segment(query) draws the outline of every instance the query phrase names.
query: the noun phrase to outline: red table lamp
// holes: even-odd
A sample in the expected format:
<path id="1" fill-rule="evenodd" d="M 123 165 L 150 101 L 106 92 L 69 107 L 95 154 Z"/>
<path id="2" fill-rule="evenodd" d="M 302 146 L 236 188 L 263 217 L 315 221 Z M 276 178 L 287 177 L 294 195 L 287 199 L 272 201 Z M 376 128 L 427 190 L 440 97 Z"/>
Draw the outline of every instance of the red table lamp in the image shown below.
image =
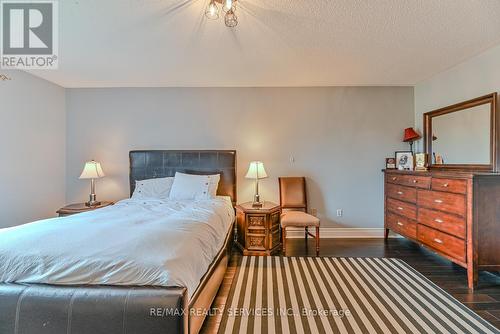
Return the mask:
<path id="1" fill-rule="evenodd" d="M 404 131 L 404 135 L 403 142 L 409 142 L 410 146 L 410 150 L 412 151 L 413 154 L 413 142 L 421 138 L 420 134 L 417 133 L 414 129 L 410 127 L 411 128 L 406 128 Z"/>

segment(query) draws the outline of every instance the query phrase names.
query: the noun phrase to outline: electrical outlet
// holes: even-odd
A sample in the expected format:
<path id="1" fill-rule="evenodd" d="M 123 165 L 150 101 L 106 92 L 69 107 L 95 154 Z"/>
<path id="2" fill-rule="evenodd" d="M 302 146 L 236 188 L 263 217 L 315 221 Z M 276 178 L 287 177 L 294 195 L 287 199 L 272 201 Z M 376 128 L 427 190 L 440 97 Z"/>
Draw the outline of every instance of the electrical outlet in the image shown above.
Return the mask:
<path id="1" fill-rule="evenodd" d="M 343 210 L 341 209 L 337 209 L 336 213 L 337 215 L 337 217 L 342 217 L 343 215 Z"/>
<path id="2" fill-rule="evenodd" d="M 291 164 L 295 163 L 295 159 L 294 156 L 290 156 L 289 160 Z"/>

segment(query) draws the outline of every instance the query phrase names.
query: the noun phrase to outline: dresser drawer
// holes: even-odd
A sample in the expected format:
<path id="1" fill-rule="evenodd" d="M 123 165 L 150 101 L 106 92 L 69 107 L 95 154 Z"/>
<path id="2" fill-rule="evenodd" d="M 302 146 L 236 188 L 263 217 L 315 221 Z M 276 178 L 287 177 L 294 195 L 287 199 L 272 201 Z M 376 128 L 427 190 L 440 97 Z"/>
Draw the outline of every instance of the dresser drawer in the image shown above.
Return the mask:
<path id="1" fill-rule="evenodd" d="M 392 212 L 406 217 L 410 219 L 415 220 L 417 219 L 417 210 L 415 205 L 397 200 L 389 198 L 387 200 L 387 209 Z"/>
<path id="2" fill-rule="evenodd" d="M 411 238 L 417 240 L 417 226 L 416 222 L 404 217 L 396 215 L 397 214 L 388 213 L 386 217 L 386 222 L 387 226 L 386 227 L 403 236 Z"/>
<path id="3" fill-rule="evenodd" d="M 458 217 L 454 215 L 445 213 L 441 211 L 437 211 L 423 208 L 418 208 L 418 222 L 426 225 L 435 229 L 442 231 L 460 238 L 465 239 L 466 232 L 466 228 L 465 219 Z"/>
<path id="4" fill-rule="evenodd" d="M 407 185 L 408 183 L 407 175 L 395 174 L 386 174 L 386 181 L 389 183 L 403 185 Z"/>
<path id="5" fill-rule="evenodd" d="M 408 185 L 417 187 L 418 188 L 429 189 L 431 184 L 431 178 L 429 177 L 424 176 L 420 176 L 410 175 L 412 176 L 408 176 L 407 183 Z"/>
<path id="6" fill-rule="evenodd" d="M 455 193 L 464 194 L 467 192 L 467 181 L 465 180 L 451 179 L 437 178 L 433 178 L 431 184 L 432 191 L 433 190 L 442 191 Z"/>
<path id="7" fill-rule="evenodd" d="M 430 189 L 431 178 L 426 176 L 410 175 L 392 174 L 387 174 L 387 182 L 390 183 L 402 185 L 426 189 Z"/>
<path id="8" fill-rule="evenodd" d="M 247 215 L 247 220 L 248 224 L 247 229 L 248 229 L 247 233 L 255 235 L 266 235 L 266 216 L 264 215 Z"/>
<path id="9" fill-rule="evenodd" d="M 429 227 L 424 226 L 419 224 L 417 228 L 417 234 L 418 240 L 424 244 L 429 246 L 434 249 L 440 252 L 450 256 L 462 262 L 466 262 L 466 248 L 465 241 L 434 229 Z"/>
<path id="10" fill-rule="evenodd" d="M 250 250 L 266 250 L 266 235 L 247 234 L 247 244 L 248 242 L 247 248 Z"/>
<path id="11" fill-rule="evenodd" d="M 416 203 L 416 188 L 408 187 L 403 186 L 395 184 L 388 184 L 390 183 L 386 184 L 386 192 L 387 196 L 396 199 L 408 202 L 415 203 Z"/>
<path id="12" fill-rule="evenodd" d="M 417 194 L 417 203 L 420 208 L 420 206 L 432 209 L 439 210 L 455 214 L 460 216 L 465 217 L 466 213 L 466 200 L 465 195 L 442 192 L 434 191 L 423 190 L 419 190 Z"/>

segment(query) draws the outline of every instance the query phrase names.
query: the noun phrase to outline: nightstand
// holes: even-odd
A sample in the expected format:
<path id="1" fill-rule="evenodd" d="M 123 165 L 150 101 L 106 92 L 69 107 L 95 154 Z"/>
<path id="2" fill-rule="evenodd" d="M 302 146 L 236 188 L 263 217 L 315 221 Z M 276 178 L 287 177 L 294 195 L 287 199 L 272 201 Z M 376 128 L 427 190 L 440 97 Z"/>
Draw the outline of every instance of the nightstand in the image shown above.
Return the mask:
<path id="1" fill-rule="evenodd" d="M 261 208 L 256 208 L 252 207 L 252 202 L 247 202 L 236 206 L 237 226 L 237 238 L 236 245 L 243 253 L 243 255 L 271 255 L 280 250 L 281 243 L 280 232 L 280 219 L 281 209 L 279 205 L 271 202 L 265 202 Z"/>
<path id="2" fill-rule="evenodd" d="M 102 201 L 100 205 L 89 207 L 85 205 L 85 203 L 70 204 L 58 210 L 56 213 L 61 217 L 69 216 L 75 214 L 91 211 L 109 206 L 114 204 L 114 202 L 110 202 Z"/>

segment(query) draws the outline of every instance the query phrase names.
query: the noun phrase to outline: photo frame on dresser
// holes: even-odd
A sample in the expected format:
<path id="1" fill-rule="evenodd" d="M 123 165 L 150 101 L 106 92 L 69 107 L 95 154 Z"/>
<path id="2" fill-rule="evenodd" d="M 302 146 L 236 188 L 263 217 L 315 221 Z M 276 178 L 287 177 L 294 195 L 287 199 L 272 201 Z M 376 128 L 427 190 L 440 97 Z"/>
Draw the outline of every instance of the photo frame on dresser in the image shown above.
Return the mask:
<path id="1" fill-rule="evenodd" d="M 386 162 L 385 167 L 387 169 L 396 169 L 396 161 L 395 157 L 389 157 L 391 158 L 386 158 Z"/>
<path id="2" fill-rule="evenodd" d="M 416 153 L 415 156 L 415 170 L 418 171 L 427 171 L 427 166 L 428 162 L 427 155 L 426 153 Z"/>
<path id="3" fill-rule="evenodd" d="M 396 151 L 395 154 L 396 169 L 400 170 L 413 171 L 414 169 L 414 159 L 413 152 L 411 151 Z"/>

